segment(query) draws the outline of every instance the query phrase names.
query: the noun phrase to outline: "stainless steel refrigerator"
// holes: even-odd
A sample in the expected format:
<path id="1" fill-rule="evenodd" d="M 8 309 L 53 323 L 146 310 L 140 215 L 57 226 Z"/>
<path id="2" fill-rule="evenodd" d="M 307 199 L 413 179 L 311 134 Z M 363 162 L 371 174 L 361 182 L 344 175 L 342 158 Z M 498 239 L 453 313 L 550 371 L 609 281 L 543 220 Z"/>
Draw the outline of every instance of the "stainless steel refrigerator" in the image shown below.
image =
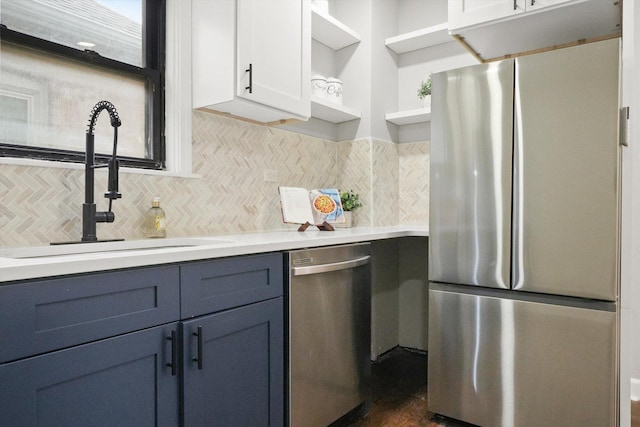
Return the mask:
<path id="1" fill-rule="evenodd" d="M 615 39 L 433 74 L 433 90 L 430 195 L 428 405 L 429 411 L 483 426 L 614 426 L 618 423 L 619 227 L 619 79 L 620 41 Z"/>

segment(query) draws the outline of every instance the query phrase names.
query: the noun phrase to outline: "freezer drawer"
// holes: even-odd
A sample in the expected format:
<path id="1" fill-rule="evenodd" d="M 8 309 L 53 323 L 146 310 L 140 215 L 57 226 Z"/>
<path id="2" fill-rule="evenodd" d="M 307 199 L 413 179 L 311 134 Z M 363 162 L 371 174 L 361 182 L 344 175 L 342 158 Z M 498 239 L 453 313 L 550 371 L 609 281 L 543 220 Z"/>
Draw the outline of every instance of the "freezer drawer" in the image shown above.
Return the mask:
<path id="1" fill-rule="evenodd" d="M 616 316 L 614 312 L 467 294 L 430 289 L 429 296 L 428 406 L 430 411 L 482 426 L 616 426 L 617 389 L 616 378 L 617 367 Z"/>

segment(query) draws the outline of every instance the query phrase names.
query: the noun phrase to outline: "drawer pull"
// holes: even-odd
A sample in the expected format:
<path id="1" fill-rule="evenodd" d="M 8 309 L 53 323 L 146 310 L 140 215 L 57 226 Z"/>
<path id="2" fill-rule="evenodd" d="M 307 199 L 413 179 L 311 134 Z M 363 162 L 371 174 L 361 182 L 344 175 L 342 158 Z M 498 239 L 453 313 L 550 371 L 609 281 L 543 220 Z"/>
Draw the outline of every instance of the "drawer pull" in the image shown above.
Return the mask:
<path id="1" fill-rule="evenodd" d="M 171 341 L 171 359 L 170 363 L 165 364 L 171 368 L 171 375 L 176 377 L 177 373 L 177 356 L 178 348 L 177 350 L 178 342 L 175 330 L 171 330 L 171 335 L 166 337 L 167 341 Z"/>
<path id="2" fill-rule="evenodd" d="M 192 334 L 197 337 L 197 357 L 192 357 L 192 361 L 197 362 L 198 371 L 203 369 L 203 337 L 202 326 L 197 326 L 197 331 Z"/>

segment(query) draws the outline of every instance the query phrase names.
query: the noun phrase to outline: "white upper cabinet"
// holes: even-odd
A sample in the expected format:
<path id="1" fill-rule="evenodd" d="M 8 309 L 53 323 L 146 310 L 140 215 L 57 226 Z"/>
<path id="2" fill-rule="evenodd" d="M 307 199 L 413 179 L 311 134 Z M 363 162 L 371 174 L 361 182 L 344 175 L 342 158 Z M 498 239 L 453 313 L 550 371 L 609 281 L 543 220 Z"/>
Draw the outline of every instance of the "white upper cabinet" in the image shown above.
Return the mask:
<path id="1" fill-rule="evenodd" d="M 524 12 L 524 8 L 517 7 L 517 0 L 449 0 L 448 5 L 448 19 L 449 29 L 452 30 L 511 16 Z"/>
<path id="2" fill-rule="evenodd" d="M 310 113 L 310 81 L 311 17 L 309 0 L 192 0 L 192 18 L 193 108 L 205 108 L 265 123 L 275 122 L 290 119 L 308 120 Z"/>
<path id="3" fill-rule="evenodd" d="M 449 30 L 471 26 L 518 15 L 522 13 L 529 12 L 565 3 L 575 2 L 577 0 L 449 0 Z"/>
<path id="4" fill-rule="evenodd" d="M 620 1 L 614 0 L 448 0 L 449 32 L 482 62 L 509 57 L 540 50 L 552 49 L 612 37 L 618 37 L 621 33 L 621 18 Z"/>

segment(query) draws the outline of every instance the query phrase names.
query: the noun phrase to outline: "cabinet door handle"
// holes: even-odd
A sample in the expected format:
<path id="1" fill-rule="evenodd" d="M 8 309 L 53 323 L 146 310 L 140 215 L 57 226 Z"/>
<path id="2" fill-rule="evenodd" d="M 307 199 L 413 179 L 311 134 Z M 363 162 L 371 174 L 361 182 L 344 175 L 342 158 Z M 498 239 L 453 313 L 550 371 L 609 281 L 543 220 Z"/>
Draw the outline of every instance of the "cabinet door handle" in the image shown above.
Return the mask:
<path id="1" fill-rule="evenodd" d="M 165 364 L 169 367 L 171 367 L 171 375 L 176 377 L 177 373 L 177 360 L 178 342 L 175 330 L 171 330 L 171 335 L 166 337 L 167 341 L 171 341 L 171 359 L 170 363 Z"/>
<path id="2" fill-rule="evenodd" d="M 197 362 L 198 371 L 203 369 L 203 337 L 202 326 L 197 326 L 197 331 L 192 334 L 197 337 L 197 357 L 192 357 L 192 361 Z"/>
<path id="3" fill-rule="evenodd" d="M 517 0 L 514 0 L 513 5 L 513 9 L 516 10 L 517 10 Z"/>
<path id="4" fill-rule="evenodd" d="M 249 68 L 245 70 L 245 71 L 249 73 L 249 86 L 246 86 L 245 89 L 249 91 L 250 95 L 252 92 L 252 65 L 250 62 L 249 67 Z"/>
<path id="5" fill-rule="evenodd" d="M 534 6 L 535 5 L 535 1 L 537 0 L 531 0 L 531 6 Z"/>

